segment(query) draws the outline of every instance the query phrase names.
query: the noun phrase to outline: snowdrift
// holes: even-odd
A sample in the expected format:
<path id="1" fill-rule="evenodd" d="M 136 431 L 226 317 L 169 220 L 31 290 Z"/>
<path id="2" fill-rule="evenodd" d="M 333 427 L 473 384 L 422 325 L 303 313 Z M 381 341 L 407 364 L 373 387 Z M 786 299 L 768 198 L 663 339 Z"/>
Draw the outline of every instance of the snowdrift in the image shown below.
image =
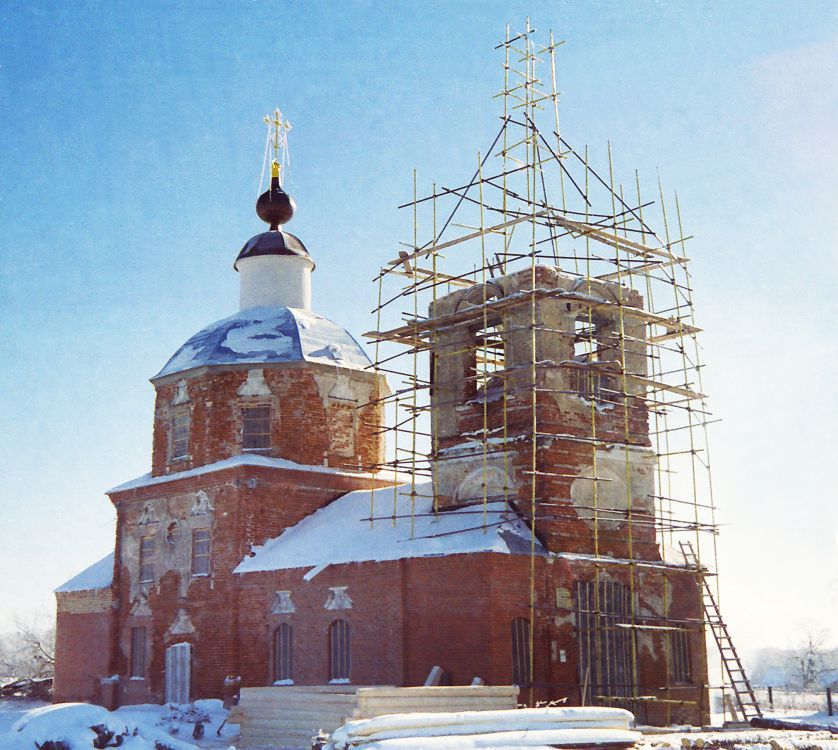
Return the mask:
<path id="1" fill-rule="evenodd" d="M 100 706 L 82 703 L 63 703 L 36 708 L 29 711 L 13 724 L 10 732 L 0 736 L 0 749 L 8 750 L 86 750 L 119 747 L 123 750 L 198 750 L 197 746 L 174 738 L 156 727 L 138 724 Z"/>

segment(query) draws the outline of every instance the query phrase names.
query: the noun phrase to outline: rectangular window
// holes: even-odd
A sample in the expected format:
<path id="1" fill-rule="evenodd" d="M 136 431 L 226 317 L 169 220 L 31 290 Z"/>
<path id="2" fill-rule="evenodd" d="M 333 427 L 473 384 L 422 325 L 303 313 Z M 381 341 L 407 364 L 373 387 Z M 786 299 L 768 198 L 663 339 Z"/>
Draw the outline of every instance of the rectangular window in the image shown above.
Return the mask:
<path id="1" fill-rule="evenodd" d="M 155 578 L 154 560 L 156 549 L 155 536 L 145 536 L 140 539 L 139 562 L 139 581 L 142 583 L 154 582 Z"/>
<path id="2" fill-rule="evenodd" d="M 171 431 L 171 458 L 173 459 L 188 457 L 189 448 L 190 414 L 184 410 L 175 414 L 172 420 Z"/>
<path id="3" fill-rule="evenodd" d="M 146 628 L 142 627 L 136 627 L 131 629 L 131 677 L 140 678 L 145 678 L 146 674 Z"/>
<path id="4" fill-rule="evenodd" d="M 211 537 L 210 529 L 206 528 L 194 529 L 192 533 L 192 576 L 208 575 L 210 571 Z"/>
<path id="5" fill-rule="evenodd" d="M 349 682 L 350 676 L 350 626 L 345 620 L 337 620 L 331 623 L 329 630 L 330 662 L 330 681 L 340 683 Z"/>
<path id="6" fill-rule="evenodd" d="M 669 654 L 670 676 L 673 683 L 680 684 L 688 684 L 692 681 L 691 677 L 689 643 L 689 633 L 683 630 L 669 631 Z"/>
<path id="7" fill-rule="evenodd" d="M 511 625 L 512 647 L 513 684 L 522 687 L 532 685 L 530 650 L 531 629 L 529 620 L 525 618 L 515 618 Z"/>
<path id="8" fill-rule="evenodd" d="M 242 444 L 244 449 L 263 449 L 271 447 L 271 409 L 270 405 L 245 407 L 243 411 L 243 421 Z"/>
<path id="9" fill-rule="evenodd" d="M 275 632 L 275 680 L 279 682 L 290 682 L 293 678 L 292 672 L 293 658 L 293 630 L 292 626 L 286 623 L 282 623 Z"/>
<path id="10" fill-rule="evenodd" d="M 601 580 L 597 581 L 576 581 L 576 609 L 577 635 L 579 647 L 579 683 L 583 692 L 581 697 L 583 705 L 599 704 L 608 706 L 625 707 L 625 698 L 636 694 L 635 671 L 632 666 L 632 653 L 636 653 L 635 630 L 625 625 L 631 625 L 631 593 L 628 587 L 617 581 Z"/>

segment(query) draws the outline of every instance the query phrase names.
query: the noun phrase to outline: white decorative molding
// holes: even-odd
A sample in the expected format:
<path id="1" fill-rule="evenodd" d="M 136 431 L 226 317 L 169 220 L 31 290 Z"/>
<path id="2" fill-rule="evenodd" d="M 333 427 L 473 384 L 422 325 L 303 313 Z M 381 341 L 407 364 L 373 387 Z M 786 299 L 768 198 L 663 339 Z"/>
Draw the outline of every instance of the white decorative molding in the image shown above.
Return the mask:
<path id="1" fill-rule="evenodd" d="M 157 523 L 158 521 L 157 514 L 151 502 L 147 502 L 144 506 L 142 511 L 137 521 L 138 525 L 144 525 L 152 523 Z"/>
<path id="2" fill-rule="evenodd" d="M 177 390 L 174 398 L 171 403 L 174 406 L 187 403 L 190 401 L 187 390 L 187 381 L 183 379 L 177 383 Z"/>
<path id="3" fill-rule="evenodd" d="M 350 377 L 338 373 L 336 382 L 329 392 L 329 399 L 335 400 L 356 403 L 358 402 L 358 397 L 352 389 L 350 382 Z"/>
<path id="4" fill-rule="evenodd" d="M 271 611 L 274 614 L 289 614 L 294 613 L 296 609 L 291 598 L 291 591 L 275 591 L 275 599 Z"/>
<path id="5" fill-rule="evenodd" d="M 261 369 L 249 369 L 247 379 L 239 388 L 236 393 L 240 396 L 269 396 L 273 394 L 264 379 L 264 371 Z"/>
<path id="6" fill-rule="evenodd" d="M 195 634 L 195 629 L 188 614 L 185 609 L 180 608 L 172 624 L 167 632 L 168 636 L 186 635 Z"/>
<path id="7" fill-rule="evenodd" d="M 131 616 L 150 616 L 152 613 L 149 605 L 147 596 L 141 592 L 135 599 L 131 609 Z"/>
<path id="8" fill-rule="evenodd" d="M 330 587 L 330 593 L 324 606 L 325 609 L 330 610 L 352 609 L 353 603 L 348 594 L 348 586 L 340 586 L 336 587 Z"/>
<path id="9" fill-rule="evenodd" d="M 199 490 L 196 494 L 190 513 L 191 516 L 202 515 L 206 515 L 213 512 L 214 508 L 211 500 L 205 491 Z"/>

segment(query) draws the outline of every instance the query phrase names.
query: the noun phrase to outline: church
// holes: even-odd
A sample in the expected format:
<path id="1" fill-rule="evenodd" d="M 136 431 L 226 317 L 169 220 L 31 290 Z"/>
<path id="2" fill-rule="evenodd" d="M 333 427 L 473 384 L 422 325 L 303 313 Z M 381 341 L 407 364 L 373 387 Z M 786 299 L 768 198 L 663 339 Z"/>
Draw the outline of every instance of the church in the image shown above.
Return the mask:
<path id="1" fill-rule="evenodd" d="M 701 723 L 708 715 L 706 650 L 696 571 L 663 559 L 653 525 L 626 534 L 625 494 L 631 495 L 628 513 L 653 514 L 653 455 L 641 385 L 630 385 L 623 398 L 636 401 L 629 418 L 618 409 L 599 408 L 589 386 L 556 364 L 574 360 L 572 334 L 591 299 L 623 299 L 618 314 L 602 303 L 595 322 L 602 349 L 610 346 L 618 326 L 629 327 L 624 358 L 636 371 L 645 367 L 641 318 L 622 321 L 626 310 L 642 314 L 644 298 L 613 280 L 598 281 L 582 295 L 578 278 L 548 263 L 439 296 L 428 317 L 449 322 L 432 337 L 435 464 L 431 481 L 382 469 L 386 455 L 383 404 L 390 392 L 387 379 L 347 330 L 311 310 L 314 258 L 301 239 L 283 229 L 295 211 L 275 163 L 270 188 L 258 200 L 257 213 L 269 228 L 245 242 L 234 263 L 240 286 L 240 310 L 192 335 L 150 380 L 156 392 L 151 472 L 107 491 L 117 513 L 115 552 L 57 588 L 55 701 L 178 702 L 222 695 L 226 678 L 239 676 L 243 685 L 422 685 L 435 666 L 446 684 L 519 685 L 521 702 L 566 698 L 571 705 L 595 702 L 626 706 L 642 699 L 643 720 Z M 504 436 L 524 428 L 539 410 L 539 445 L 511 440 L 491 456 L 473 438 L 481 423 L 501 430 L 497 396 L 474 385 L 472 351 L 456 342 L 481 336 L 487 322 L 502 332 L 510 385 L 540 390 L 503 413 Z M 600 441 L 632 434 L 626 449 L 596 449 L 591 468 L 591 447 L 570 438 L 592 414 Z M 527 510 L 540 504 L 525 478 L 538 475 L 538 497 L 563 498 L 565 510 L 534 529 Z M 537 337 L 521 323 L 524 307 L 554 331 Z M 472 302 L 493 303 L 491 321 L 468 314 Z M 592 499 L 603 519 L 594 526 L 583 512 Z M 545 363 L 529 386 L 527 362 Z M 591 475 L 608 485 L 592 496 Z M 526 294 L 546 289 L 533 303 Z"/>

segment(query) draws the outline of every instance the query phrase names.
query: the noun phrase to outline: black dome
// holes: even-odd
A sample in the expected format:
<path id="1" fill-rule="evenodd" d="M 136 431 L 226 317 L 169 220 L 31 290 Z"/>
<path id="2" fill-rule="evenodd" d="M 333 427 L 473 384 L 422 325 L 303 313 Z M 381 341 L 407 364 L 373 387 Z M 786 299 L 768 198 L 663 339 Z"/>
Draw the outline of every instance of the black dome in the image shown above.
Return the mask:
<path id="1" fill-rule="evenodd" d="M 310 259 L 309 253 L 299 238 L 287 232 L 277 230 L 264 232 L 253 237 L 247 241 L 238 255 L 233 268 L 237 270 L 236 265 L 240 259 L 263 255 L 293 255 Z"/>
<path id="2" fill-rule="evenodd" d="M 277 230 L 279 225 L 287 223 L 292 217 L 297 206 L 292 198 L 280 186 L 278 175 L 273 175 L 269 190 L 261 194 L 257 200 L 256 209 L 258 216 L 269 225 L 271 230 Z"/>

